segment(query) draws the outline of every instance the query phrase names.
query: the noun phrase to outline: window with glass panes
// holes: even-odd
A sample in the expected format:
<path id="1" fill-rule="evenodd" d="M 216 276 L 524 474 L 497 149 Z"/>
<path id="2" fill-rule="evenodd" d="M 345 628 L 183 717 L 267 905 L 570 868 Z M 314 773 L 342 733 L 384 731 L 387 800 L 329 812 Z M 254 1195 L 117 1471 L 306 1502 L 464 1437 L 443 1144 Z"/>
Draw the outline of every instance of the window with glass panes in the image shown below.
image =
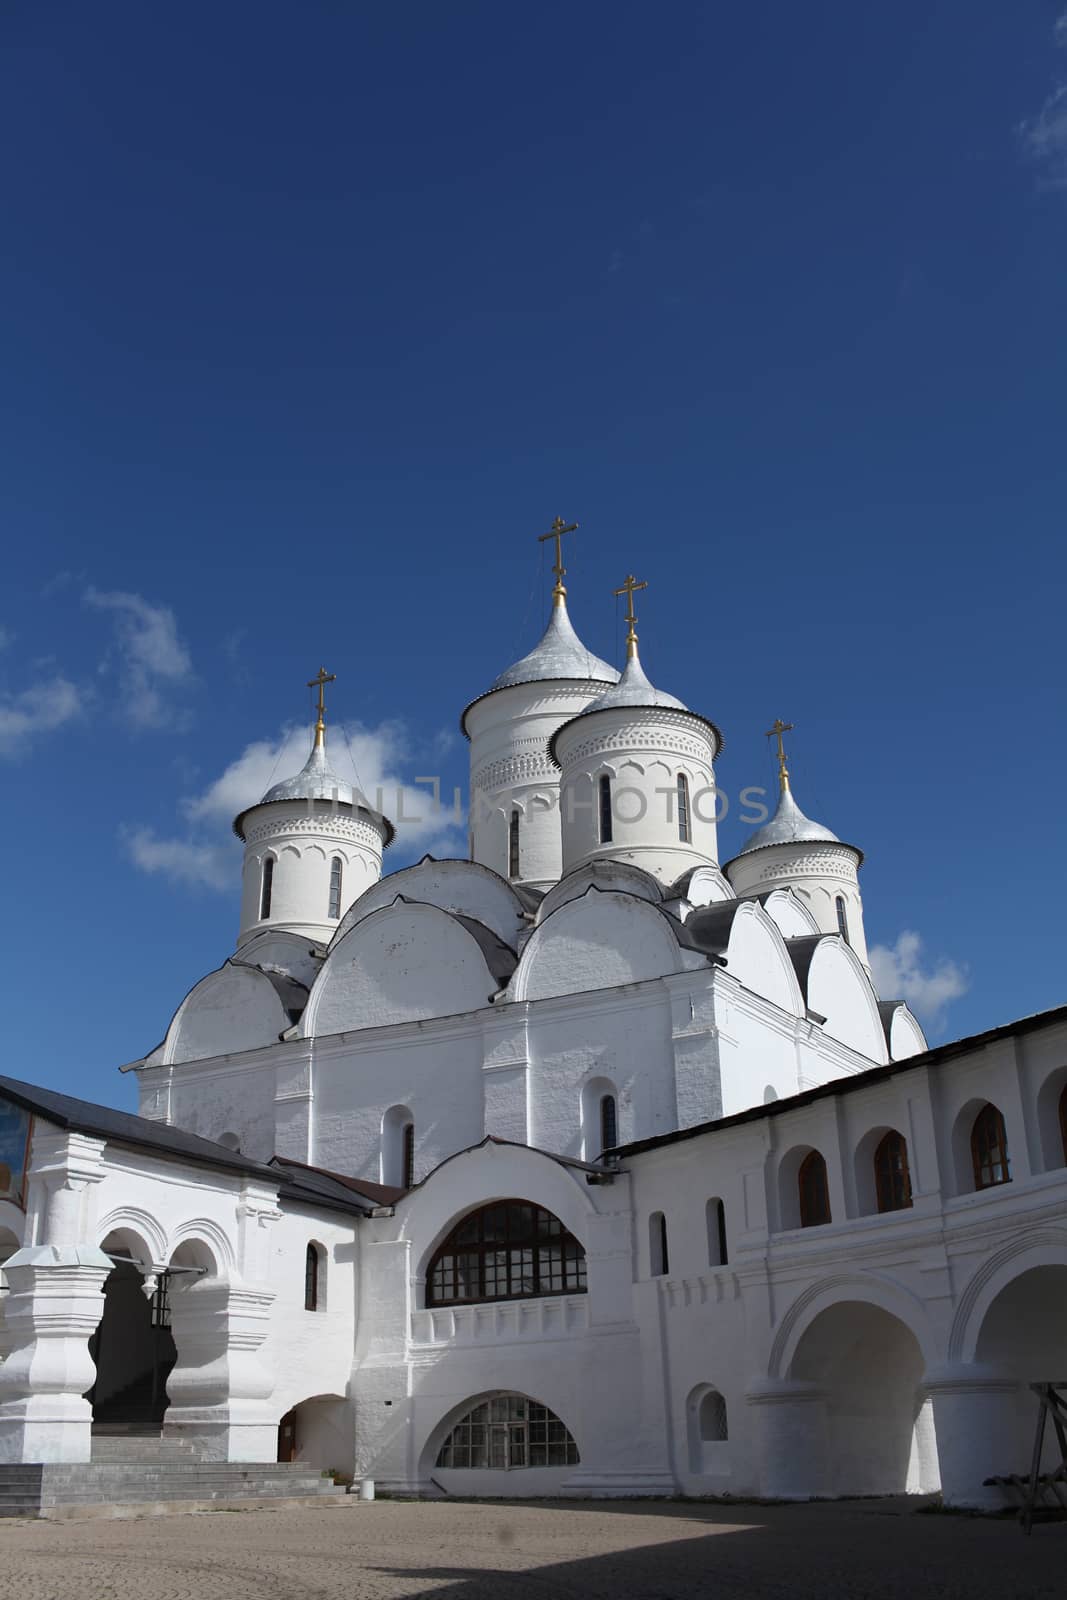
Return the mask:
<path id="1" fill-rule="evenodd" d="M 521 1200 L 494 1203 L 468 1215 L 453 1229 L 432 1260 L 427 1279 L 427 1305 L 448 1305 L 586 1292 L 586 1261 L 581 1245 L 551 1212 Z"/>
<path id="2" fill-rule="evenodd" d="M 555 1467 L 579 1464 L 580 1457 L 575 1441 L 562 1421 L 544 1405 L 517 1394 L 494 1396 L 476 1406 L 454 1427 L 438 1453 L 435 1466 L 440 1469 L 509 1470 L 520 1468 Z"/>

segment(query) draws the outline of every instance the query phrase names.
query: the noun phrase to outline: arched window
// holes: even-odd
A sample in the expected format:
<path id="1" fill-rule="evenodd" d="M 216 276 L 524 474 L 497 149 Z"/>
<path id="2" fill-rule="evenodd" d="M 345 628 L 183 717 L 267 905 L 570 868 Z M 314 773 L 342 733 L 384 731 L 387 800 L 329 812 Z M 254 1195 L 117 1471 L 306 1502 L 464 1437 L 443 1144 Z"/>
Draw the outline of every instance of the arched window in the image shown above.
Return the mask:
<path id="1" fill-rule="evenodd" d="M 517 878 L 520 873 L 520 813 L 518 809 L 513 809 L 510 814 L 509 823 L 509 841 L 508 874 L 510 878 Z"/>
<path id="2" fill-rule="evenodd" d="M 413 1122 L 409 1122 L 402 1128 L 402 1187 L 409 1189 L 413 1187 L 415 1182 L 415 1130 Z"/>
<path id="3" fill-rule="evenodd" d="M 1067 1084 L 1065 1084 L 1059 1098 L 1059 1119 L 1060 1133 L 1065 1163 L 1067 1163 Z"/>
<path id="4" fill-rule="evenodd" d="M 664 1213 L 658 1211 L 651 1214 L 649 1220 L 650 1270 L 652 1276 L 666 1275 L 669 1271 L 669 1258 L 666 1221 Z"/>
<path id="5" fill-rule="evenodd" d="M 680 773 L 677 778 L 677 808 L 679 840 L 684 843 L 690 842 L 691 838 L 689 787 L 687 776 Z"/>
<path id="6" fill-rule="evenodd" d="M 611 778 L 605 774 L 600 777 L 599 784 L 599 834 L 601 843 L 613 842 L 613 816 Z"/>
<path id="7" fill-rule="evenodd" d="M 700 1437 L 703 1443 L 723 1442 L 728 1440 L 728 1418 L 725 1398 L 716 1389 L 708 1389 L 701 1399 L 699 1411 L 699 1421 Z"/>
<path id="8" fill-rule="evenodd" d="M 828 1224 L 831 1220 L 827 1167 L 825 1161 L 818 1151 L 811 1150 L 801 1163 L 798 1173 L 799 1207 L 801 1227 L 807 1227 Z"/>
<path id="9" fill-rule="evenodd" d="M 706 1225 L 709 1266 L 720 1266 L 728 1264 L 728 1253 L 724 1204 L 721 1199 L 713 1198 L 706 1202 Z"/>
<path id="10" fill-rule="evenodd" d="M 617 1104 L 614 1094 L 603 1094 L 600 1100 L 600 1139 L 601 1153 L 615 1147 L 618 1143 Z"/>
<path id="11" fill-rule="evenodd" d="M 518 1394 L 504 1394 L 487 1400 L 474 1407 L 451 1431 L 439 1452 L 435 1464 L 437 1469 L 504 1470 L 575 1465 L 581 1461 L 575 1441 L 561 1420 L 545 1406 Z"/>
<path id="12" fill-rule="evenodd" d="M 972 1126 L 971 1143 L 975 1188 L 979 1190 L 1011 1182 L 1010 1160 L 1003 1116 L 995 1106 L 987 1103 L 978 1113 Z"/>
<path id="13" fill-rule="evenodd" d="M 261 889 L 260 916 L 261 921 L 270 917 L 274 868 L 274 860 L 273 856 L 268 856 L 263 863 Z"/>
<path id="14" fill-rule="evenodd" d="M 410 1188 L 413 1184 L 414 1158 L 414 1118 L 411 1109 L 405 1105 L 394 1105 L 384 1113 L 381 1125 L 380 1164 L 380 1181 L 383 1185 L 400 1188 Z"/>
<path id="15" fill-rule="evenodd" d="M 305 1264 L 305 1289 L 304 1300 L 305 1310 L 311 1312 L 318 1311 L 321 1307 L 323 1285 L 322 1280 L 321 1262 L 322 1260 L 320 1248 L 313 1242 L 309 1242 L 306 1249 Z"/>
<path id="16" fill-rule="evenodd" d="M 341 857 L 334 857 L 331 863 L 328 916 L 332 919 L 338 919 L 341 914 L 342 879 L 343 863 Z"/>
<path id="17" fill-rule="evenodd" d="M 586 1259 L 582 1246 L 550 1211 L 520 1200 L 496 1202 L 467 1215 L 450 1233 L 433 1258 L 427 1276 L 427 1305 L 445 1305 L 543 1297 L 586 1292 Z"/>
<path id="18" fill-rule="evenodd" d="M 850 942 L 847 920 L 846 903 L 844 897 L 838 895 L 835 899 L 835 906 L 838 931 L 846 943 Z"/>
<path id="19" fill-rule="evenodd" d="M 878 1212 L 883 1213 L 912 1207 L 912 1195 L 906 1141 L 902 1134 L 890 1129 L 882 1138 L 874 1151 L 875 1186 Z"/>

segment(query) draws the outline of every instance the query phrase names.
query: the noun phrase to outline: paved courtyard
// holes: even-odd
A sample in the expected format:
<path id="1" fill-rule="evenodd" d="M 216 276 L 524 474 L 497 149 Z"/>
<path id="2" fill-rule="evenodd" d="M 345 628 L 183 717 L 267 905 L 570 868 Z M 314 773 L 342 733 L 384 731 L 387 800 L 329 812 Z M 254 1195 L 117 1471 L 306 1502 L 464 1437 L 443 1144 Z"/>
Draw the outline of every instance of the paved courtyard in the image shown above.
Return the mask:
<path id="1" fill-rule="evenodd" d="M 418 1504 L 382 1502 L 328 1509 L 235 1511 L 154 1519 L 59 1524 L 0 1522 L 0 1564 L 5 1592 L 26 1600 L 299 1600 L 376 1600 L 429 1596 L 447 1600 L 570 1600 L 687 1600 L 691 1597 L 883 1597 L 895 1600 L 908 1593 L 962 1600 L 1064 1595 L 1067 1525 L 1040 1525 L 1028 1541 L 1013 1522 L 916 1513 L 912 1506 L 882 1502 L 772 1507 L 658 1503 Z"/>

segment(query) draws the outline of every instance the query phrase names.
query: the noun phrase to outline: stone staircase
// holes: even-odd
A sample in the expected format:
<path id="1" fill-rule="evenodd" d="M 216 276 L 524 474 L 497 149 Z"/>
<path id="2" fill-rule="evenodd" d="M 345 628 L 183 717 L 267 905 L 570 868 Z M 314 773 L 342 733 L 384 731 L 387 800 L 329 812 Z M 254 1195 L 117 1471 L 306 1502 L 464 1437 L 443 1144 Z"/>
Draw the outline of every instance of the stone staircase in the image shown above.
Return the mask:
<path id="1" fill-rule="evenodd" d="M 114 1435 L 94 1436 L 91 1463 L 0 1465 L 0 1518 L 11 1517 L 82 1520 L 273 1505 L 353 1505 L 358 1503 L 317 1471 L 299 1463 L 228 1463 L 197 1460 L 188 1444 L 161 1440 L 158 1436 Z"/>

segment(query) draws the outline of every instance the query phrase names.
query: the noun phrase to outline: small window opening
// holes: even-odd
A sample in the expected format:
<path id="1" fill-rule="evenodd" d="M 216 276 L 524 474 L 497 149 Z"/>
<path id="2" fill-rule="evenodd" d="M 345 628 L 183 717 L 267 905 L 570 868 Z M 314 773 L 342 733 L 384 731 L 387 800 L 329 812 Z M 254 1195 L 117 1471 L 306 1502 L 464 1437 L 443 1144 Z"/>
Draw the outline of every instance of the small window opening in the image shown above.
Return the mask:
<path id="1" fill-rule="evenodd" d="M 261 894 L 260 919 L 264 920 L 270 916 L 271 908 L 274 867 L 274 858 L 268 856 L 263 864 Z"/>
<path id="2" fill-rule="evenodd" d="M 341 858 L 333 857 L 331 864 L 329 895 L 329 905 L 328 914 L 331 919 L 339 919 L 341 912 L 342 878 L 343 864 Z"/>
<path id="3" fill-rule="evenodd" d="M 612 799 L 611 778 L 607 775 L 602 775 L 599 781 L 599 820 L 600 842 L 605 843 L 612 842 L 613 834 Z"/>
<path id="4" fill-rule="evenodd" d="M 402 1187 L 409 1189 L 414 1186 L 415 1178 L 415 1130 L 413 1122 L 409 1122 L 404 1127 L 402 1133 Z"/>
<path id="5" fill-rule="evenodd" d="M 517 809 L 513 809 L 510 814 L 509 829 L 509 877 L 513 879 L 520 875 L 520 813 Z"/>
<path id="6" fill-rule="evenodd" d="M 835 898 L 836 915 L 839 933 L 846 943 L 850 943 L 845 899 L 840 895 Z"/>
<path id="7" fill-rule="evenodd" d="M 677 804 L 679 840 L 684 843 L 690 842 L 691 836 L 689 793 L 689 783 L 685 774 L 679 774 L 677 780 Z"/>
<path id="8" fill-rule="evenodd" d="M 804 1159 L 799 1169 L 798 1180 L 801 1227 L 807 1227 L 828 1224 L 831 1220 L 827 1169 L 825 1161 L 819 1152 L 812 1150 Z"/>
<path id="9" fill-rule="evenodd" d="M 615 1147 L 618 1143 L 617 1104 L 615 1097 L 610 1094 L 606 1094 L 601 1097 L 600 1104 L 600 1133 L 601 1153 Z"/>
<path id="10" fill-rule="evenodd" d="M 669 1260 L 666 1219 L 664 1213 L 656 1212 L 650 1215 L 649 1224 L 650 1252 L 650 1268 L 652 1276 L 666 1275 L 669 1271 Z"/>

